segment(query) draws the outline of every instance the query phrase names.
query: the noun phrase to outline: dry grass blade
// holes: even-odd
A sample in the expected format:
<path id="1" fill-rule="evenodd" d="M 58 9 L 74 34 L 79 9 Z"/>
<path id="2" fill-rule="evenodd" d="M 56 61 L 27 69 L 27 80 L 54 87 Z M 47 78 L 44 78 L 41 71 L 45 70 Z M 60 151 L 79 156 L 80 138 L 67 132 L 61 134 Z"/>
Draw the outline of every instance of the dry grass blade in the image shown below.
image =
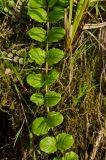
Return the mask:
<path id="1" fill-rule="evenodd" d="M 83 30 L 95 29 L 105 27 L 106 26 L 106 22 L 102 22 L 104 23 L 92 24 L 86 24 L 83 26 Z"/>
<path id="2" fill-rule="evenodd" d="M 102 129 L 98 132 L 98 134 L 94 143 L 92 152 L 91 153 L 89 160 L 94 160 L 98 149 L 101 142 L 104 136 L 104 133 L 106 136 L 106 130 Z"/>

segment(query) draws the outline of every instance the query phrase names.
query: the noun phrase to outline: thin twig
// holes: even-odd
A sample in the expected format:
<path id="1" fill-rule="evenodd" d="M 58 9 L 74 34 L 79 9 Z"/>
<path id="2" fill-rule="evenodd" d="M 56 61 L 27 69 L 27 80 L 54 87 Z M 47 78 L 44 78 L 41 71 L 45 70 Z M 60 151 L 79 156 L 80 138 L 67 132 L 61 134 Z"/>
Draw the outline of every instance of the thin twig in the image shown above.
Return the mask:
<path id="1" fill-rule="evenodd" d="M 45 65 L 46 72 L 46 76 L 48 73 L 49 69 L 48 62 L 46 62 L 46 67 Z M 47 56 L 49 47 L 48 42 L 47 40 L 46 45 L 46 58 Z M 49 87 L 48 89 L 48 85 L 46 85 L 45 88 L 45 92 L 48 93 Z M 47 34 L 49 31 L 49 20 L 47 23 Z M 47 7 L 47 13 L 49 13 L 49 7 Z M 47 105 L 47 112 L 49 112 L 49 107 Z"/>

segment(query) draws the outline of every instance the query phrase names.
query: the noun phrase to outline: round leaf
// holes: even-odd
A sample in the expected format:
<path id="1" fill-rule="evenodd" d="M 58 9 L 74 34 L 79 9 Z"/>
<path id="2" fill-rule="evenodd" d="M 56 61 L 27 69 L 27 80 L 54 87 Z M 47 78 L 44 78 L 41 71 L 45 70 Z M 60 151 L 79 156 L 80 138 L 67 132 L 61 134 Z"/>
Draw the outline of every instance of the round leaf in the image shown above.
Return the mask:
<path id="1" fill-rule="evenodd" d="M 74 139 L 73 139 L 72 135 L 66 134 L 67 133 L 63 133 L 61 134 L 60 134 L 56 136 L 57 144 L 57 148 L 62 151 L 65 150 L 69 149 L 73 144 L 74 143 Z"/>
<path id="2" fill-rule="evenodd" d="M 29 2 L 28 7 L 33 8 L 45 7 L 46 5 L 46 0 L 29 0 Z"/>
<path id="3" fill-rule="evenodd" d="M 77 154 L 75 152 L 71 151 L 71 152 L 66 153 L 64 157 L 63 156 L 62 160 L 79 160 L 79 158 Z"/>
<path id="4" fill-rule="evenodd" d="M 53 112 L 49 112 L 48 117 L 47 115 L 46 121 L 48 125 L 50 128 L 53 127 L 60 125 L 63 121 L 63 115 L 59 113 L 61 112 L 56 112 L 52 111 Z"/>
<path id="5" fill-rule="evenodd" d="M 47 0 L 48 4 L 48 6 L 49 8 L 54 6 L 58 0 Z"/>
<path id="6" fill-rule="evenodd" d="M 55 138 L 53 137 L 47 137 L 43 139 L 40 141 L 40 148 L 43 152 L 48 153 L 48 154 L 53 153 L 57 151 L 56 142 Z"/>
<path id="7" fill-rule="evenodd" d="M 46 134 L 49 130 L 50 129 L 47 124 L 44 117 L 38 117 L 40 118 L 36 118 L 32 123 L 32 133 L 38 136 L 41 135 L 42 135 Z"/>
<path id="8" fill-rule="evenodd" d="M 49 22 L 50 22 L 54 23 L 64 18 L 64 8 L 60 7 L 55 7 L 54 10 L 49 13 Z"/>
<path id="9" fill-rule="evenodd" d="M 47 60 L 45 60 L 49 63 L 48 64 L 52 65 L 53 64 L 57 64 L 64 56 L 64 52 L 62 50 L 54 48 L 53 48 L 49 50 L 47 56 Z"/>
<path id="10" fill-rule="evenodd" d="M 44 117 L 38 117 L 40 118 L 36 118 L 32 123 L 32 127 L 31 130 L 32 128 L 32 133 L 38 136 L 41 135 L 42 135 L 46 134 L 49 130 L 50 129 L 47 124 Z"/>
<path id="11" fill-rule="evenodd" d="M 69 0 L 58 0 L 58 3 L 57 4 L 61 6 L 67 7 L 68 5 Z"/>
<path id="12" fill-rule="evenodd" d="M 45 79 L 45 81 L 46 85 L 50 85 L 54 83 L 58 78 L 59 77 L 59 73 L 55 70 L 53 70 L 49 72 Z"/>
<path id="13" fill-rule="evenodd" d="M 43 94 L 39 93 L 37 93 L 33 94 L 30 98 L 30 100 L 36 104 L 38 106 L 42 106 L 44 103 L 44 98 Z"/>
<path id="14" fill-rule="evenodd" d="M 32 48 L 29 52 L 29 54 L 32 60 L 35 60 L 36 63 L 40 65 L 43 65 L 41 64 L 45 63 L 45 51 L 40 48 Z"/>
<path id="15" fill-rule="evenodd" d="M 41 88 L 44 84 L 44 79 L 42 75 L 43 74 L 29 74 L 27 77 L 27 83 L 31 86 L 35 88 Z"/>
<path id="16" fill-rule="evenodd" d="M 46 32 L 43 28 L 39 27 L 34 27 L 32 28 L 27 32 L 30 37 L 35 40 L 38 41 L 42 42 L 45 41 L 46 37 Z"/>
<path id="17" fill-rule="evenodd" d="M 47 37 L 48 43 L 57 42 L 63 38 L 65 33 L 65 30 L 63 28 L 59 27 L 53 27 L 48 33 L 48 39 Z"/>
<path id="18" fill-rule="evenodd" d="M 55 106 L 61 99 L 61 94 L 59 93 L 53 92 L 55 91 L 51 91 L 49 92 L 45 95 L 46 106 L 47 105 L 49 107 Z"/>
<path id="19" fill-rule="evenodd" d="M 29 16 L 34 20 L 38 22 L 42 22 L 40 23 L 45 22 L 47 21 L 47 12 L 42 8 L 33 9 L 29 8 L 28 13 Z"/>

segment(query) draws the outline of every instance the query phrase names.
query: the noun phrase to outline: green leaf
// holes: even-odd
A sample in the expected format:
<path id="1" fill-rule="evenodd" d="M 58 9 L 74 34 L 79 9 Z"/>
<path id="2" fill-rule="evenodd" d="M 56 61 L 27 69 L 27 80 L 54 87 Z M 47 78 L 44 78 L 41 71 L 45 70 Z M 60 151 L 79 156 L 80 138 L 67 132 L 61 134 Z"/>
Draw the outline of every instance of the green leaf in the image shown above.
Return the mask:
<path id="1" fill-rule="evenodd" d="M 64 18 L 64 8 L 60 7 L 56 7 L 53 9 L 54 10 L 50 12 L 48 16 L 49 16 L 49 22 L 55 23 L 56 22 Z"/>
<path id="2" fill-rule="evenodd" d="M 58 0 L 58 3 L 57 4 L 64 7 L 67 7 L 68 5 L 69 0 Z"/>
<path id="3" fill-rule="evenodd" d="M 53 112 L 49 112 L 47 117 L 46 120 L 47 123 L 50 128 L 55 127 L 59 125 L 63 122 L 63 115 L 59 112 L 51 111 Z"/>
<path id="4" fill-rule="evenodd" d="M 39 93 L 37 93 L 33 94 L 30 98 L 30 100 L 36 104 L 38 106 L 42 106 L 44 103 L 44 98 L 43 94 Z"/>
<path id="5" fill-rule="evenodd" d="M 69 149 L 73 144 L 74 143 L 74 139 L 73 139 L 72 135 L 71 135 L 64 133 L 60 133 L 62 134 L 58 134 L 56 137 L 57 143 L 57 148 L 62 151 L 65 150 Z"/>
<path id="6" fill-rule="evenodd" d="M 62 160 L 62 158 L 57 157 L 52 160 Z"/>
<path id="7" fill-rule="evenodd" d="M 29 52 L 29 54 L 32 60 L 35 60 L 36 63 L 40 65 L 43 65 L 41 64 L 45 63 L 45 55 L 46 55 L 45 51 L 40 48 L 32 48 Z"/>
<path id="8" fill-rule="evenodd" d="M 47 0 L 48 4 L 48 6 L 49 8 L 54 6 L 58 0 Z"/>
<path id="9" fill-rule="evenodd" d="M 45 7 L 46 5 L 46 0 L 29 0 L 29 2 L 28 7 L 32 8 L 36 8 Z"/>
<path id="10" fill-rule="evenodd" d="M 42 42 L 45 41 L 46 37 L 46 31 L 41 27 L 34 27 L 32 28 L 27 32 L 30 37 L 35 40 L 38 41 Z"/>
<path id="11" fill-rule="evenodd" d="M 47 61 L 49 65 L 56 64 L 64 57 L 64 52 L 62 50 L 55 48 L 53 48 L 49 50 L 47 56 L 47 60 L 45 61 Z"/>
<path id="12" fill-rule="evenodd" d="M 29 74 L 27 77 L 27 83 L 31 86 L 35 88 L 41 88 L 44 84 L 44 78 L 42 74 Z"/>
<path id="13" fill-rule="evenodd" d="M 48 39 L 47 37 L 48 43 L 57 42 L 63 38 L 65 33 L 65 30 L 63 28 L 59 27 L 53 27 L 50 31 L 49 29 L 48 35 Z"/>
<path id="14" fill-rule="evenodd" d="M 2 12 L 4 8 L 3 0 L 0 0 L 0 12 Z"/>
<path id="15" fill-rule="evenodd" d="M 46 105 L 49 107 L 55 106 L 61 99 L 61 94 L 59 93 L 57 93 L 53 91 L 48 91 L 50 92 L 46 93 L 45 97 Z"/>
<path id="16" fill-rule="evenodd" d="M 47 12 L 42 8 L 33 9 L 29 8 L 28 13 L 29 16 L 34 20 L 41 23 L 44 22 L 48 21 L 47 20 Z"/>
<path id="17" fill-rule="evenodd" d="M 64 157 L 63 156 L 62 160 L 79 160 L 79 158 L 77 154 L 75 152 L 71 151 L 71 152 L 66 153 Z"/>
<path id="18" fill-rule="evenodd" d="M 58 78 L 59 76 L 59 74 L 56 70 L 52 70 L 52 72 L 51 70 L 45 78 L 45 81 L 46 85 L 50 85 L 54 83 Z"/>
<path id="19" fill-rule="evenodd" d="M 31 126 L 32 132 L 32 133 L 38 136 L 40 135 L 44 135 L 44 134 L 48 133 L 49 129 L 50 129 L 47 124 L 44 117 L 38 117 L 40 118 L 36 118 L 32 123 L 32 128 Z"/>
<path id="20" fill-rule="evenodd" d="M 56 142 L 55 138 L 53 137 L 49 137 L 49 136 L 45 138 L 40 141 L 40 148 L 43 152 L 48 153 L 48 154 L 53 153 L 57 151 Z"/>

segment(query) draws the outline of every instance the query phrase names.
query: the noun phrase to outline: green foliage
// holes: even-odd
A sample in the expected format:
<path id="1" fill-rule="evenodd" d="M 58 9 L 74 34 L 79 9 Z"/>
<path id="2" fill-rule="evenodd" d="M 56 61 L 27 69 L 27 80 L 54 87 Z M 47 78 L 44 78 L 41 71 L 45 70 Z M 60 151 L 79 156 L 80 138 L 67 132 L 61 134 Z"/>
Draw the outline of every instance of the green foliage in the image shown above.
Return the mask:
<path id="1" fill-rule="evenodd" d="M 46 52 L 40 48 L 32 48 L 29 52 L 29 56 L 30 56 L 32 60 L 34 60 L 37 64 L 42 65 L 44 62 L 45 64 L 45 58 Z"/>
<path id="2" fill-rule="evenodd" d="M 20 128 L 16 135 L 14 142 L 15 145 L 17 140 L 26 129 L 23 129 L 27 120 L 26 118 L 34 120 L 31 127 L 34 139 L 32 146 L 35 152 L 34 153 L 38 155 L 36 159 L 41 159 L 68 160 L 78 159 L 78 155 L 73 152 L 68 152 L 72 150 L 71 149 L 65 150 L 63 145 L 62 140 L 57 143 L 57 139 L 55 137 L 56 143 L 56 147 L 59 145 L 57 153 L 53 154 L 58 157 L 54 159 L 53 155 L 48 156 L 42 153 L 38 147 L 38 142 L 46 136 L 59 134 L 60 130 L 64 131 L 67 126 L 64 127 L 67 121 L 67 116 L 69 119 L 70 126 L 68 126 L 72 132 L 76 137 L 75 129 L 79 127 L 83 126 L 87 114 L 89 119 L 91 116 L 92 120 L 88 119 L 88 123 L 94 120 L 96 116 L 97 107 L 95 107 L 99 105 L 98 92 L 99 85 L 96 92 L 92 84 L 95 83 L 95 79 L 96 73 L 91 72 L 95 69 L 95 66 L 99 66 L 97 62 L 100 56 L 96 58 L 97 45 L 91 37 L 84 30 L 84 38 L 82 33 L 80 42 L 80 36 L 77 40 L 77 35 L 80 35 L 77 32 L 78 26 L 82 31 L 83 25 L 80 23 L 84 15 L 84 22 L 92 23 L 97 21 L 97 16 L 100 15 L 103 22 L 104 22 L 103 16 L 105 15 L 104 11 L 101 15 L 101 9 L 99 3 L 106 7 L 104 1 L 92 0 L 90 1 L 95 2 L 95 7 L 90 9 L 90 11 L 93 9 L 93 12 L 86 17 L 93 17 L 87 21 L 86 20 L 85 14 L 90 12 L 88 10 L 79 19 L 78 17 L 81 12 L 83 4 L 79 6 L 80 11 L 75 18 L 79 25 L 74 25 L 76 29 L 74 29 L 76 35 L 73 43 L 72 50 L 73 52 L 71 61 L 68 51 L 65 50 L 66 57 L 62 61 L 61 54 L 57 50 L 65 48 L 64 41 L 63 39 L 61 42 L 56 43 L 52 43 L 48 44 L 48 33 L 51 28 L 61 26 L 61 28 L 63 24 L 64 8 L 66 12 L 70 11 L 70 6 L 65 9 L 64 6 L 66 6 L 69 0 L 46 0 L 42 1 L 36 0 L 30 1 L 28 10 L 28 14 L 30 18 L 29 24 L 26 23 L 24 27 L 21 23 L 17 24 L 17 22 L 12 19 L 7 17 L 7 12 L 5 12 L 6 16 L 3 15 L 4 11 L 7 11 L 14 6 L 11 0 L 4 0 L 11 2 L 5 8 L 0 5 L 1 17 L 1 32 L 0 30 L 1 38 L 1 48 L 10 58 L 7 59 L 3 69 L 0 74 L 1 79 L 4 83 L 1 83 L 1 98 L 2 98 L 0 107 L 1 111 L 5 110 L 5 106 L 7 111 L 6 119 L 10 118 L 12 113 L 16 113 L 19 108 L 20 103 L 17 106 L 17 101 L 14 96 L 14 92 L 11 93 L 10 89 L 7 91 L 5 87 L 5 81 L 7 81 L 8 88 L 10 88 L 8 81 L 10 78 L 10 84 L 12 83 L 13 88 L 22 85 L 22 89 L 18 93 L 19 98 L 18 98 L 21 103 L 22 99 L 22 113 L 25 106 L 25 117 L 15 116 L 17 117 L 12 116 L 12 125 L 15 133 L 18 127 Z M 22 38 L 21 32 L 23 35 L 25 30 L 27 27 L 31 26 L 28 30 L 33 27 L 40 27 L 45 30 L 44 40 L 38 40 L 42 34 L 37 35 L 34 42 L 34 40 L 26 40 L 27 44 L 25 46 L 27 50 L 31 44 L 29 55 L 32 60 L 35 62 L 27 65 L 29 66 L 23 65 L 23 67 L 14 64 L 15 60 L 12 61 L 11 55 L 8 52 L 10 53 L 12 49 L 17 51 L 18 47 L 23 49 L 24 45 L 23 41 L 24 41 L 26 36 Z M 46 103 L 45 94 L 52 90 L 58 92 L 62 92 L 62 98 L 61 102 L 56 106 L 52 108 L 48 107 Z M 23 74 L 35 73 L 39 78 L 38 73 L 43 77 L 43 84 L 40 77 L 40 87 L 36 87 L 36 79 L 31 78 L 30 82 L 33 81 L 33 88 L 25 90 L 27 86 L 23 83 L 24 77 L 22 77 Z M 70 2 L 73 2 L 73 9 L 71 22 L 72 26 L 75 19 L 74 20 L 74 15 L 76 15 L 76 9 L 81 1 L 75 0 L 70 0 Z M 91 51 L 87 51 L 86 46 L 83 51 L 78 49 L 82 46 L 83 41 L 86 41 L 86 37 L 89 41 L 84 45 L 89 46 L 89 44 L 94 44 L 95 46 Z M 71 68 L 67 62 L 71 62 L 74 77 L 72 83 L 68 83 L 68 78 Z M 4 150 L 1 146 L 1 159 L 5 159 L 9 157 L 8 153 L 4 156 Z M 106 111 L 103 107 L 104 107 L 104 100 L 106 101 L 105 96 L 103 92 L 102 101 L 101 112 Z M 10 73 L 7 75 L 8 65 L 7 66 L 8 60 L 12 62 L 10 63 L 14 66 L 10 68 Z M 26 99 L 26 94 L 29 94 L 29 98 L 33 103 L 34 108 L 29 106 L 30 103 Z M 13 112 L 9 111 L 11 103 L 9 104 L 12 98 L 13 104 L 15 110 Z M 90 127 L 90 135 L 96 137 L 92 132 L 93 127 L 95 130 L 95 125 Z M 80 104 L 74 108 L 73 106 L 75 98 L 77 99 L 76 104 L 80 101 Z M 63 115 L 60 113 L 64 113 L 65 123 L 62 127 L 58 125 L 62 124 L 63 120 Z M 80 137 L 79 141 L 83 141 L 81 146 L 83 149 L 84 142 L 84 138 Z M 93 29 L 94 36 L 98 33 L 97 29 Z M 104 35 L 105 32 L 102 27 L 100 33 Z M 10 42 L 12 37 L 16 43 Z M 28 128 L 30 133 L 30 127 L 29 125 L 30 121 L 28 121 Z M 23 14 L 21 19 L 23 24 L 24 20 Z M 78 120 L 82 119 L 81 123 L 78 124 Z M 15 2 L 19 2 L 24 0 L 15 0 Z M 68 111 L 71 113 L 71 116 L 67 115 Z M 21 129 L 19 126 L 22 123 L 20 122 L 23 121 Z M 87 85 L 83 82 L 88 80 Z M 21 151 L 26 153 L 25 148 Z M 66 16 L 70 18 L 70 13 Z M 1 67 L 3 64 L 0 59 Z M 100 37 L 100 41 L 102 45 L 102 40 Z M 99 77 L 98 73 L 96 79 L 98 79 Z M 29 151 L 29 157 L 32 153 Z M 76 148 L 74 145 L 73 149 L 76 150 Z M 60 80 L 58 78 L 61 73 Z M 23 94 L 19 94 L 24 90 Z M 17 122 L 21 123 L 17 126 Z M 6 146 L 6 150 L 8 150 L 8 146 Z M 71 92 L 71 95 L 66 95 Z M 31 48 L 33 46 L 38 48 Z M 83 130 L 78 129 L 79 132 Z M 56 23 L 61 20 L 62 22 Z M 15 12 L 15 6 L 14 8 L 14 14 Z M 96 8 L 96 14 L 94 13 Z M 59 88 L 58 85 L 62 85 Z M 92 96 L 94 91 L 94 97 Z M 21 119 L 18 121 L 18 117 Z M 32 118 L 38 118 L 35 120 Z M 96 124 L 95 120 L 93 124 Z M 77 134 L 80 135 L 82 132 Z M 16 32 L 16 37 L 14 35 Z M 4 55 L 4 60 L 6 57 Z M 29 108 L 27 111 L 27 106 Z M 67 140 L 64 141 L 67 143 Z M 9 26 L 10 20 L 11 22 Z M 60 64 L 58 65 L 58 61 Z M 7 96 L 7 100 L 5 99 Z M 93 115 L 93 119 L 91 115 Z M 15 127 L 14 121 L 16 125 Z M 36 135 L 40 137 L 34 136 Z M 26 155 L 22 157 L 26 157 Z M 2 130 L 2 123 L 1 128 Z M 88 135 L 89 137 L 89 130 Z M 104 40 L 103 43 L 104 46 Z"/>
<path id="3" fill-rule="evenodd" d="M 29 52 L 29 54 L 32 60 L 35 60 L 36 63 L 40 65 L 44 63 L 46 62 L 44 61 L 48 62 L 49 65 L 57 64 L 64 56 L 64 52 L 62 50 L 55 48 L 50 49 L 47 54 L 47 58 L 46 56 L 46 52 L 40 48 L 32 48 Z"/>
<path id="4" fill-rule="evenodd" d="M 46 118 L 42 117 L 36 118 L 32 123 L 32 127 L 31 125 L 33 134 L 38 135 L 38 136 L 41 135 L 46 134 L 49 130 L 51 128 L 55 127 L 59 125 L 63 122 L 63 115 L 58 112 L 57 112 L 51 111 L 53 112 L 49 112 Z"/>
<path id="5" fill-rule="evenodd" d="M 43 135 L 47 133 L 50 128 L 48 126 L 46 122 L 46 119 L 43 117 L 38 117 L 40 118 L 36 118 L 32 123 L 32 127 L 31 125 L 32 129 L 32 133 L 38 136 L 41 135 Z"/>
<path id="6" fill-rule="evenodd" d="M 27 83 L 31 86 L 35 88 L 39 88 L 39 89 L 44 86 L 45 88 L 45 94 L 39 93 L 42 91 L 37 91 L 37 93 L 35 92 L 29 99 L 39 107 L 42 106 L 43 108 L 46 107 L 48 112 L 47 116 L 43 117 L 36 118 L 32 123 L 31 127 L 32 133 L 38 136 L 47 134 L 48 133 L 50 129 L 59 125 L 63 122 L 63 116 L 60 112 L 50 111 L 52 107 L 57 105 L 61 99 L 61 94 L 51 90 L 47 88 L 49 87 L 48 86 L 53 84 L 58 78 L 60 73 L 56 70 L 51 68 L 50 72 L 49 70 L 49 66 L 52 66 L 62 60 L 64 56 L 64 52 L 61 50 L 57 48 L 52 47 L 54 48 L 49 49 L 49 42 L 51 46 L 51 44 L 59 41 L 64 38 L 65 32 L 64 28 L 56 26 L 57 27 L 49 27 L 50 23 L 55 23 L 64 18 L 64 7 L 68 5 L 68 0 L 29 0 L 28 11 L 28 15 L 35 21 L 41 23 L 46 23 L 47 27 L 47 31 L 41 27 L 34 27 L 32 28 L 27 32 L 30 37 L 35 40 L 40 42 L 44 42 L 45 48 L 47 49 L 43 50 L 40 48 L 36 48 L 32 47 L 29 53 L 30 58 L 36 62 L 36 64 L 40 65 L 45 64 L 45 74 L 40 72 L 30 74 L 27 77 Z M 49 154 L 54 153 L 58 150 L 62 152 L 68 149 L 73 145 L 74 141 L 72 136 L 68 134 L 64 133 L 61 133 L 54 137 L 47 136 L 41 140 L 39 145 L 41 150 L 42 151 Z M 65 154 L 65 157 L 62 158 L 58 157 L 53 159 L 56 160 L 63 160 L 63 158 L 67 159 L 68 160 L 67 157 L 72 157 L 72 155 Z M 48 110 L 49 107 L 49 112 Z"/>
<path id="7" fill-rule="evenodd" d="M 61 112 L 59 112 L 51 111 L 53 112 L 49 112 L 47 118 L 46 123 L 47 121 L 48 126 L 52 128 L 53 127 L 55 127 L 59 125 L 63 122 L 63 115 L 59 113 Z"/>
<path id="8" fill-rule="evenodd" d="M 42 42 L 46 40 L 46 32 L 43 28 L 39 27 L 34 27 L 32 28 L 27 32 L 29 36 L 33 39 L 37 41 Z"/>
<path id="9" fill-rule="evenodd" d="M 56 139 L 53 137 L 47 137 L 43 139 L 40 141 L 40 148 L 43 152 L 48 153 L 48 154 L 53 153 L 57 151 L 56 143 Z"/>
<path id="10" fill-rule="evenodd" d="M 77 154 L 74 152 L 72 151 L 67 153 L 64 155 L 65 156 L 61 158 L 57 157 L 52 160 L 79 160 L 79 158 Z"/>
<path id="11" fill-rule="evenodd" d="M 43 23 L 41 22 L 46 22 L 47 20 L 47 12 L 42 8 L 38 8 L 34 9 L 29 9 L 28 11 L 28 15 L 33 19 L 38 22 Z"/>
<path id="12" fill-rule="evenodd" d="M 64 18 L 64 8 L 59 6 L 57 6 L 49 13 L 48 17 L 49 15 L 49 22 L 54 23 L 55 23 Z"/>
<path id="13" fill-rule="evenodd" d="M 62 160 L 79 160 L 78 156 L 75 152 L 71 151 L 71 152 L 66 153 L 64 157 L 63 156 Z"/>
<path id="14" fill-rule="evenodd" d="M 65 30 L 63 28 L 59 27 L 52 27 L 52 28 L 48 33 L 47 39 L 48 43 L 57 42 L 63 38 L 65 33 Z"/>
<path id="15" fill-rule="evenodd" d="M 48 64 L 53 65 L 53 64 L 57 64 L 64 56 L 64 52 L 62 50 L 55 48 L 53 48 L 48 51 L 46 62 L 47 60 Z"/>
<path id="16" fill-rule="evenodd" d="M 49 91 L 48 94 L 47 92 L 45 96 L 46 104 L 48 107 L 52 107 L 56 105 L 60 100 L 61 98 L 61 94 L 54 91 Z"/>
<path id="17" fill-rule="evenodd" d="M 48 6 L 49 8 L 54 6 L 58 0 L 47 0 L 48 4 Z"/>
<path id="18" fill-rule="evenodd" d="M 62 160 L 62 158 L 57 157 L 52 160 Z"/>
<path id="19" fill-rule="evenodd" d="M 81 19 L 82 21 L 83 14 L 86 8 L 89 3 L 89 0 L 80 0 L 77 7 L 76 13 L 74 19 L 72 30 L 72 42 L 74 38 L 77 30 L 79 26 Z"/>
<path id="20" fill-rule="evenodd" d="M 44 84 L 44 78 L 42 74 L 29 74 L 27 77 L 27 83 L 31 86 L 35 88 L 41 88 Z"/>
<path id="21" fill-rule="evenodd" d="M 39 93 L 37 93 L 33 94 L 30 98 L 30 100 L 36 104 L 38 106 L 42 106 L 44 103 L 44 98 L 43 94 Z"/>
<path id="22" fill-rule="evenodd" d="M 58 78 L 59 77 L 59 73 L 55 70 L 51 70 L 47 75 L 45 78 L 45 81 L 46 85 L 50 85 L 54 83 Z"/>
<path id="23" fill-rule="evenodd" d="M 45 7 L 46 5 L 46 0 L 29 0 L 28 8 L 36 8 Z"/>
<path id="24" fill-rule="evenodd" d="M 57 148 L 62 151 L 65 150 L 69 149 L 73 144 L 74 142 L 74 140 L 72 136 L 68 134 L 64 133 L 60 134 L 56 136 L 57 144 Z"/>
<path id="25" fill-rule="evenodd" d="M 60 133 L 62 134 L 57 135 L 55 139 L 55 137 L 50 137 L 48 136 L 41 140 L 40 143 L 40 149 L 44 152 L 49 154 L 52 153 L 56 152 L 57 150 L 61 150 L 59 151 L 63 152 L 63 150 L 67 150 L 68 149 L 73 145 L 73 141 L 74 141 L 72 136 L 68 134 L 64 133 Z M 64 155 L 66 156 L 62 158 L 65 160 L 65 159 L 68 160 L 69 156 L 71 158 L 76 157 L 76 153 L 75 155 L 74 152 L 70 152 Z M 73 158 L 72 160 L 74 160 Z"/>
<path id="26" fill-rule="evenodd" d="M 66 7 L 68 4 L 69 0 L 58 0 L 58 3 L 56 4 Z"/>
<path id="27" fill-rule="evenodd" d="M 44 84 L 49 85 L 53 84 L 57 79 L 59 77 L 59 73 L 55 70 L 53 70 L 49 72 L 45 77 L 41 74 L 36 74 L 32 73 L 34 74 L 29 74 L 27 77 L 27 83 L 31 86 L 35 88 L 41 88 Z M 55 95 L 56 95 L 56 93 L 54 93 Z M 59 97 L 59 94 L 57 94 L 58 95 Z"/>

